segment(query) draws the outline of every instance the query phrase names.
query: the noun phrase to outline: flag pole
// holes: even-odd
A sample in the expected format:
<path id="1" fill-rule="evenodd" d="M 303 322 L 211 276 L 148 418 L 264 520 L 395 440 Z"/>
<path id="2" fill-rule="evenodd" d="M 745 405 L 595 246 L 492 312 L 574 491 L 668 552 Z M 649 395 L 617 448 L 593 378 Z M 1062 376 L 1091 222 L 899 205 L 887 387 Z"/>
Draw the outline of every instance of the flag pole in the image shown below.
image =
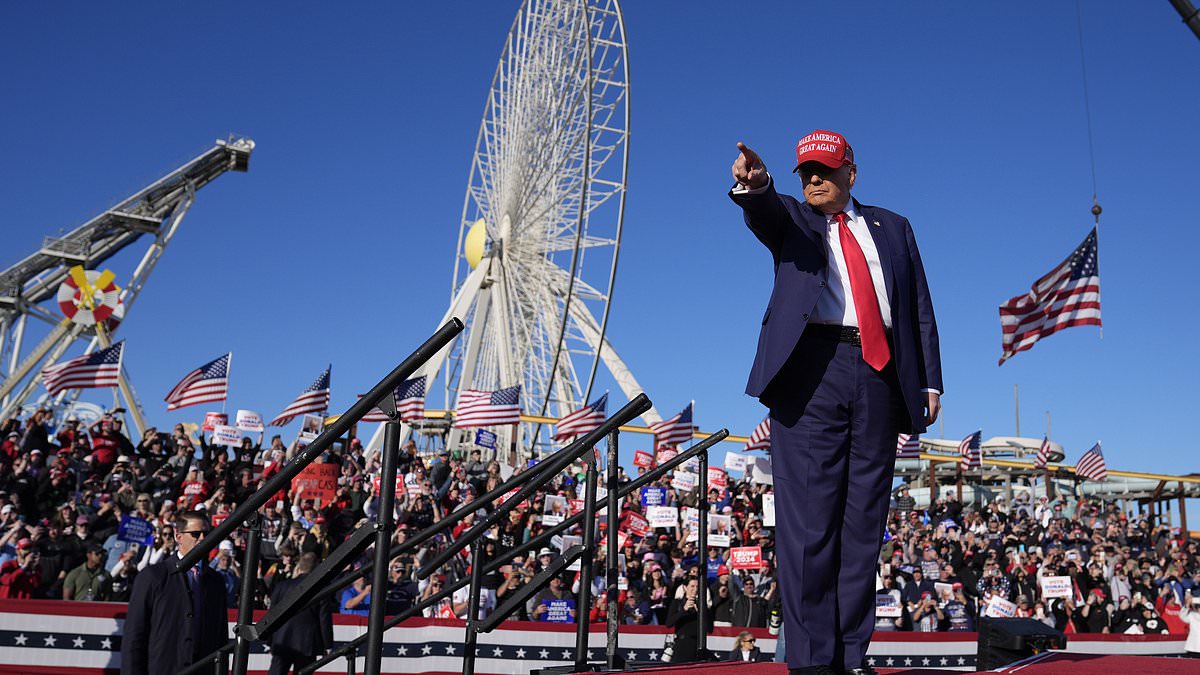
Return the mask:
<path id="1" fill-rule="evenodd" d="M 1020 438 L 1020 425 L 1019 402 L 1019 385 L 1014 382 L 1014 406 L 1015 428 L 1015 435 Z"/>
<path id="2" fill-rule="evenodd" d="M 226 406 L 229 388 L 229 384 L 231 380 L 232 364 L 232 351 L 228 353 L 228 358 L 226 368 L 226 396 L 222 400 L 222 414 L 226 413 Z"/>
<path id="3" fill-rule="evenodd" d="M 139 438 L 144 432 L 146 425 L 136 400 L 133 395 L 123 369 L 123 358 L 124 352 L 122 348 L 117 370 L 118 382 L 118 387 L 125 400 L 128 411 L 133 418 Z M 112 345 L 106 330 L 101 323 L 96 323 L 96 330 L 97 338 L 102 348 L 107 349 Z"/>

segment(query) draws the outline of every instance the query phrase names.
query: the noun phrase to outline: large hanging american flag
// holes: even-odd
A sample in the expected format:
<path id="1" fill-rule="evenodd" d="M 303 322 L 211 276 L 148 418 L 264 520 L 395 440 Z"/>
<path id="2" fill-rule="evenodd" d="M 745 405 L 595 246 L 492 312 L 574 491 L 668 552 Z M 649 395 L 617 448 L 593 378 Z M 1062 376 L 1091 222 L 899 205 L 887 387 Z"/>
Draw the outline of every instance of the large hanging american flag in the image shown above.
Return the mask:
<path id="1" fill-rule="evenodd" d="M 1043 469 L 1047 466 L 1050 450 L 1050 443 L 1047 436 L 1045 436 L 1042 443 L 1035 458 L 1034 464 L 1034 468 L 1039 469 Z"/>
<path id="2" fill-rule="evenodd" d="M 1076 475 L 1082 477 L 1098 481 L 1106 480 L 1108 475 L 1105 460 L 1102 454 L 1100 443 L 1098 442 L 1082 456 L 1076 466 Z"/>
<path id="3" fill-rule="evenodd" d="M 1089 325 L 1101 325 L 1100 284 L 1098 264 L 1097 231 L 1094 227 L 1085 239 L 1064 262 L 1034 283 L 1029 293 L 1013 298 L 999 307 L 1002 326 L 1002 355 L 999 361 L 1000 365 L 1017 353 L 1029 349 L 1040 339 L 1072 326 Z"/>
<path id="4" fill-rule="evenodd" d="M 331 365 L 305 390 L 274 419 L 268 425 L 273 426 L 284 426 L 297 416 L 310 413 L 323 414 L 328 408 L 330 397 L 330 383 Z"/>
<path id="5" fill-rule="evenodd" d="M 226 400 L 228 391 L 228 377 L 232 354 L 228 353 L 188 373 L 168 394 L 164 400 L 168 403 L 167 410 L 174 410 L 195 404 Z"/>
<path id="6" fill-rule="evenodd" d="M 553 436 L 553 440 L 563 440 L 589 433 L 599 427 L 606 417 L 606 411 L 608 392 L 607 392 L 594 402 L 565 416 L 556 423 L 556 430 Z"/>
<path id="7" fill-rule="evenodd" d="M 965 471 L 981 467 L 981 430 L 978 430 L 963 439 L 960 443 L 959 450 L 961 456 L 960 463 L 960 470 Z"/>
<path id="8" fill-rule="evenodd" d="M 455 427 L 470 427 L 519 424 L 520 420 L 520 394 L 521 386 L 518 385 L 494 391 L 465 390 L 460 393 L 458 406 L 455 412 Z"/>
<path id="9" fill-rule="evenodd" d="M 896 453 L 896 459 L 920 459 L 919 434 L 906 434 L 902 433 L 898 435 Z"/>
<path id="10" fill-rule="evenodd" d="M 745 451 L 762 450 L 769 451 L 770 447 L 770 420 L 768 416 L 757 425 L 750 436 L 744 448 Z"/>
<path id="11" fill-rule="evenodd" d="M 66 389 L 99 388 L 117 386 L 122 363 L 124 340 L 105 349 L 44 368 L 40 373 L 49 395 L 54 396 Z"/>
<path id="12" fill-rule="evenodd" d="M 668 419 L 649 425 L 655 435 L 657 447 L 673 447 L 687 442 L 692 439 L 694 430 L 693 423 L 693 401 L 678 414 Z"/>

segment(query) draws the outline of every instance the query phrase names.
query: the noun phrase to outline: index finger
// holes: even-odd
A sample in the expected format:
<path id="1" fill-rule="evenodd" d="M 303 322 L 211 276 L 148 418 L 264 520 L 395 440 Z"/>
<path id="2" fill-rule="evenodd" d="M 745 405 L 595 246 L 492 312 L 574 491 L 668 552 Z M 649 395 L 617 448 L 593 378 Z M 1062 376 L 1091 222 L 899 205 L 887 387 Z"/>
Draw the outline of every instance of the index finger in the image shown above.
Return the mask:
<path id="1" fill-rule="evenodd" d="M 758 158 L 757 154 L 742 142 L 738 141 L 737 146 L 742 155 L 746 157 L 747 162 L 752 164 L 759 159 Z"/>

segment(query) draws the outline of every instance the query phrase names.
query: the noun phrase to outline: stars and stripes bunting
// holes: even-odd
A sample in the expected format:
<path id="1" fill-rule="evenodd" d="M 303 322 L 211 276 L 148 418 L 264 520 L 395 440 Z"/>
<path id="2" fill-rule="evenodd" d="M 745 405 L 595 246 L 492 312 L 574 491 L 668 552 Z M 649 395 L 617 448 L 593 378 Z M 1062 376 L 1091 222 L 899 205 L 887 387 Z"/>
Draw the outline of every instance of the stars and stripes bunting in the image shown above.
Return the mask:
<path id="1" fill-rule="evenodd" d="M 556 429 L 553 436 L 553 440 L 563 440 L 589 433 L 599 427 L 606 417 L 608 391 L 594 402 L 561 418 L 556 424 Z"/>
<path id="2" fill-rule="evenodd" d="M 900 433 L 897 438 L 896 459 L 919 459 L 920 455 L 919 434 L 908 434 Z"/>
<path id="3" fill-rule="evenodd" d="M 1082 477 L 1097 481 L 1102 481 L 1106 480 L 1108 476 L 1106 463 L 1102 453 L 1100 443 L 1098 442 L 1082 456 L 1076 466 L 1076 475 Z"/>
<path id="4" fill-rule="evenodd" d="M 44 385 L 50 395 L 54 396 L 66 389 L 97 388 L 118 386 L 119 376 L 122 364 L 124 340 L 105 349 L 44 368 L 41 373 Z"/>
<path id="5" fill-rule="evenodd" d="M 331 365 L 306 389 L 273 420 L 268 425 L 273 426 L 284 426 L 297 416 L 305 414 L 323 414 L 328 408 L 330 397 L 330 383 Z"/>
<path id="6" fill-rule="evenodd" d="M 1000 364 L 1020 352 L 1029 349 L 1039 340 L 1066 328 L 1083 325 L 1101 325 L 1100 284 L 1098 264 L 1097 231 L 1095 227 L 1066 260 L 1033 284 L 1030 292 L 1011 299 L 999 307 L 1002 327 L 1002 354 Z"/>
<path id="7" fill-rule="evenodd" d="M 401 421 L 408 422 L 424 418 L 424 400 L 426 376 L 421 376 L 416 378 L 411 378 L 401 383 L 394 391 L 397 412 Z M 360 422 L 388 422 L 388 416 L 377 407 L 372 409 L 361 418 Z"/>
<path id="8" fill-rule="evenodd" d="M 668 419 L 649 425 L 656 438 L 656 446 L 661 447 L 673 447 L 687 442 L 692 439 L 694 430 L 693 423 L 693 414 L 694 400 L 678 414 Z"/>
<path id="9" fill-rule="evenodd" d="M 770 447 L 770 420 L 768 416 L 758 424 L 751 434 L 744 448 L 745 451 L 762 450 L 769 451 Z"/>
<path id="10" fill-rule="evenodd" d="M 981 430 L 977 430 L 963 439 L 960 443 L 959 448 L 959 452 L 961 456 L 960 463 L 960 470 L 965 471 L 981 467 Z"/>
<path id="11" fill-rule="evenodd" d="M 1034 464 L 1034 468 L 1039 469 L 1043 469 L 1047 466 L 1050 450 L 1050 443 L 1047 436 L 1045 436 L 1035 458 Z"/>
<path id="12" fill-rule="evenodd" d="M 521 385 L 491 391 L 467 389 L 461 392 L 455 414 L 455 427 L 470 427 L 519 424 L 520 418 L 520 395 Z"/>
<path id="13" fill-rule="evenodd" d="M 226 400 L 228 392 L 228 379 L 232 353 L 230 352 L 191 371 L 172 389 L 164 399 L 168 403 L 167 410 L 169 411 L 197 404 Z"/>

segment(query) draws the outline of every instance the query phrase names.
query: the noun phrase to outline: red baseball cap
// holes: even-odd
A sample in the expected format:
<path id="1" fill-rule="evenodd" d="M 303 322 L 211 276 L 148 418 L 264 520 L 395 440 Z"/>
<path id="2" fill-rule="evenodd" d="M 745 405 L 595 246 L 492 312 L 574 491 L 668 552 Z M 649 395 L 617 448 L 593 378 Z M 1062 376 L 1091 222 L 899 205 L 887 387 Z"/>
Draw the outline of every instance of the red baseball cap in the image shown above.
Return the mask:
<path id="1" fill-rule="evenodd" d="M 725 565 L 719 565 L 717 571 L 718 576 L 720 575 L 729 574 L 730 572 L 729 568 Z"/>
<path id="2" fill-rule="evenodd" d="M 798 171 L 801 164 L 812 161 L 818 162 L 828 167 L 836 169 L 844 165 L 854 163 L 853 151 L 850 145 L 842 135 L 836 132 L 824 130 L 815 130 L 799 140 L 796 147 L 797 163 L 792 172 Z"/>

